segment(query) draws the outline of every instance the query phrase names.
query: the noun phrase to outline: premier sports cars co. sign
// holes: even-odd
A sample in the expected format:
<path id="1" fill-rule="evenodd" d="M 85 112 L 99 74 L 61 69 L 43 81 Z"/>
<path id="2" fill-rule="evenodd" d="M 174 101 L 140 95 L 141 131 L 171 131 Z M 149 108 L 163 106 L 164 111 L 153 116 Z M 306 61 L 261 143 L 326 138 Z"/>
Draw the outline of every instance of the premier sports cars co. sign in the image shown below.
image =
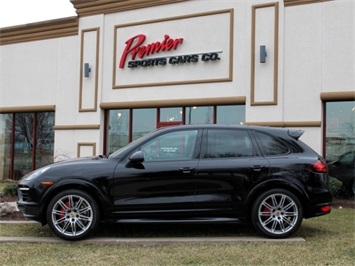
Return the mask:
<path id="1" fill-rule="evenodd" d="M 199 53 L 185 54 L 170 56 L 165 55 L 160 57 L 146 57 L 162 54 L 165 52 L 176 50 L 183 44 L 184 40 L 183 38 L 171 38 L 169 35 L 165 34 L 162 41 L 158 41 L 146 44 L 145 45 L 146 35 L 142 34 L 139 34 L 128 39 L 125 43 L 125 47 L 122 53 L 119 63 L 119 68 L 123 69 L 126 65 L 126 61 L 128 60 L 127 67 L 130 68 L 146 67 L 163 66 L 169 64 L 177 64 L 196 63 L 199 61 L 207 62 L 208 61 L 216 61 L 220 60 L 219 55 L 221 51 Z"/>

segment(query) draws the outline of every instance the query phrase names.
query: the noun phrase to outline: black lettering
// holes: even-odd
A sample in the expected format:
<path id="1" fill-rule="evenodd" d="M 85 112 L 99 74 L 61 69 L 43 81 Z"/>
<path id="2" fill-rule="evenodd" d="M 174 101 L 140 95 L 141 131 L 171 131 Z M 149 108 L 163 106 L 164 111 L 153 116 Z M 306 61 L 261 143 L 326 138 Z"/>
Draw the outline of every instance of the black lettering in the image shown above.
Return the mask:
<path id="1" fill-rule="evenodd" d="M 191 54 L 191 62 L 195 63 L 198 62 L 199 56 L 197 54 L 193 54 L 192 56 Z"/>
<path id="2" fill-rule="evenodd" d="M 220 59 L 218 55 L 218 53 L 211 53 L 210 56 L 211 61 L 221 60 Z"/>
<path id="3" fill-rule="evenodd" d="M 202 57 L 202 61 L 204 61 L 205 62 L 210 60 L 210 55 L 208 54 L 203 54 Z"/>
<path id="4" fill-rule="evenodd" d="M 159 65 L 166 65 L 167 63 L 167 58 L 160 58 L 158 62 Z"/>
<path id="5" fill-rule="evenodd" d="M 169 60 L 169 64 L 176 64 L 177 62 L 177 61 L 176 57 L 170 57 Z"/>

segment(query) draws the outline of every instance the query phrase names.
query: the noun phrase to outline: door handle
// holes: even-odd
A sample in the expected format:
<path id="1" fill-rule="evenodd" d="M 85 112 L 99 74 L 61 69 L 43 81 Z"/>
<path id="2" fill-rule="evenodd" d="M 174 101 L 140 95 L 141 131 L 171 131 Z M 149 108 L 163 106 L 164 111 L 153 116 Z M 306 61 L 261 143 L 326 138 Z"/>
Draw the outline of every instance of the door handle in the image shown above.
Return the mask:
<path id="1" fill-rule="evenodd" d="M 260 172 L 264 167 L 263 167 L 260 165 L 254 165 L 249 167 L 251 168 L 251 169 L 256 172 Z"/>
<path id="2" fill-rule="evenodd" d="M 185 167 L 181 167 L 183 168 L 179 168 L 179 172 L 180 171 L 184 174 L 188 174 L 195 170 L 195 168 Z"/>

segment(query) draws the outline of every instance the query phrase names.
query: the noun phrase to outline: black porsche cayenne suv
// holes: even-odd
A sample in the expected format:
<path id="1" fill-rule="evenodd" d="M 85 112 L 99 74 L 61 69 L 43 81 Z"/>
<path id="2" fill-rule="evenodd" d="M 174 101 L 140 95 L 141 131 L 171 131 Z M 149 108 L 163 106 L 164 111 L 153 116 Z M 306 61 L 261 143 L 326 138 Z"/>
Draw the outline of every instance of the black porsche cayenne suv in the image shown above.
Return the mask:
<path id="1" fill-rule="evenodd" d="M 268 237 L 279 238 L 287 237 L 297 231 L 303 219 L 330 213 L 332 199 L 328 184 L 327 166 L 322 157 L 298 139 L 304 132 L 300 130 L 246 126 L 198 125 L 186 125 L 159 129 L 150 133 L 107 157 L 103 156 L 76 159 L 55 163 L 36 170 L 21 179 L 18 186 L 18 207 L 25 216 L 43 224 L 48 224 L 55 234 L 63 239 L 74 240 L 84 239 L 94 232 L 102 220 L 111 220 L 119 222 L 219 222 L 251 222 L 258 232 Z"/>

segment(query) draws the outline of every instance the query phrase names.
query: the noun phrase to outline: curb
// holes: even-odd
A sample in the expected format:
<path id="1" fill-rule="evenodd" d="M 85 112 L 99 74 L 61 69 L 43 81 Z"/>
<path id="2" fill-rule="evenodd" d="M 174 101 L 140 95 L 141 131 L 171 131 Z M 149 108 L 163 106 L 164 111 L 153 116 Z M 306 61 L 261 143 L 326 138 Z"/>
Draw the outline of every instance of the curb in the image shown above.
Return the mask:
<path id="1" fill-rule="evenodd" d="M 257 242 L 271 243 L 288 242 L 306 242 L 304 238 L 298 237 L 283 239 L 271 239 L 259 237 L 194 237 L 184 238 L 186 237 L 178 238 L 111 238 L 93 238 L 85 240 L 77 241 L 66 241 L 58 238 L 52 237 L 0 237 L 0 243 L 45 243 L 78 244 L 101 244 L 118 245 L 122 244 L 129 245 L 155 245 L 178 244 L 187 243 L 191 244 L 202 243 L 234 243 Z"/>

